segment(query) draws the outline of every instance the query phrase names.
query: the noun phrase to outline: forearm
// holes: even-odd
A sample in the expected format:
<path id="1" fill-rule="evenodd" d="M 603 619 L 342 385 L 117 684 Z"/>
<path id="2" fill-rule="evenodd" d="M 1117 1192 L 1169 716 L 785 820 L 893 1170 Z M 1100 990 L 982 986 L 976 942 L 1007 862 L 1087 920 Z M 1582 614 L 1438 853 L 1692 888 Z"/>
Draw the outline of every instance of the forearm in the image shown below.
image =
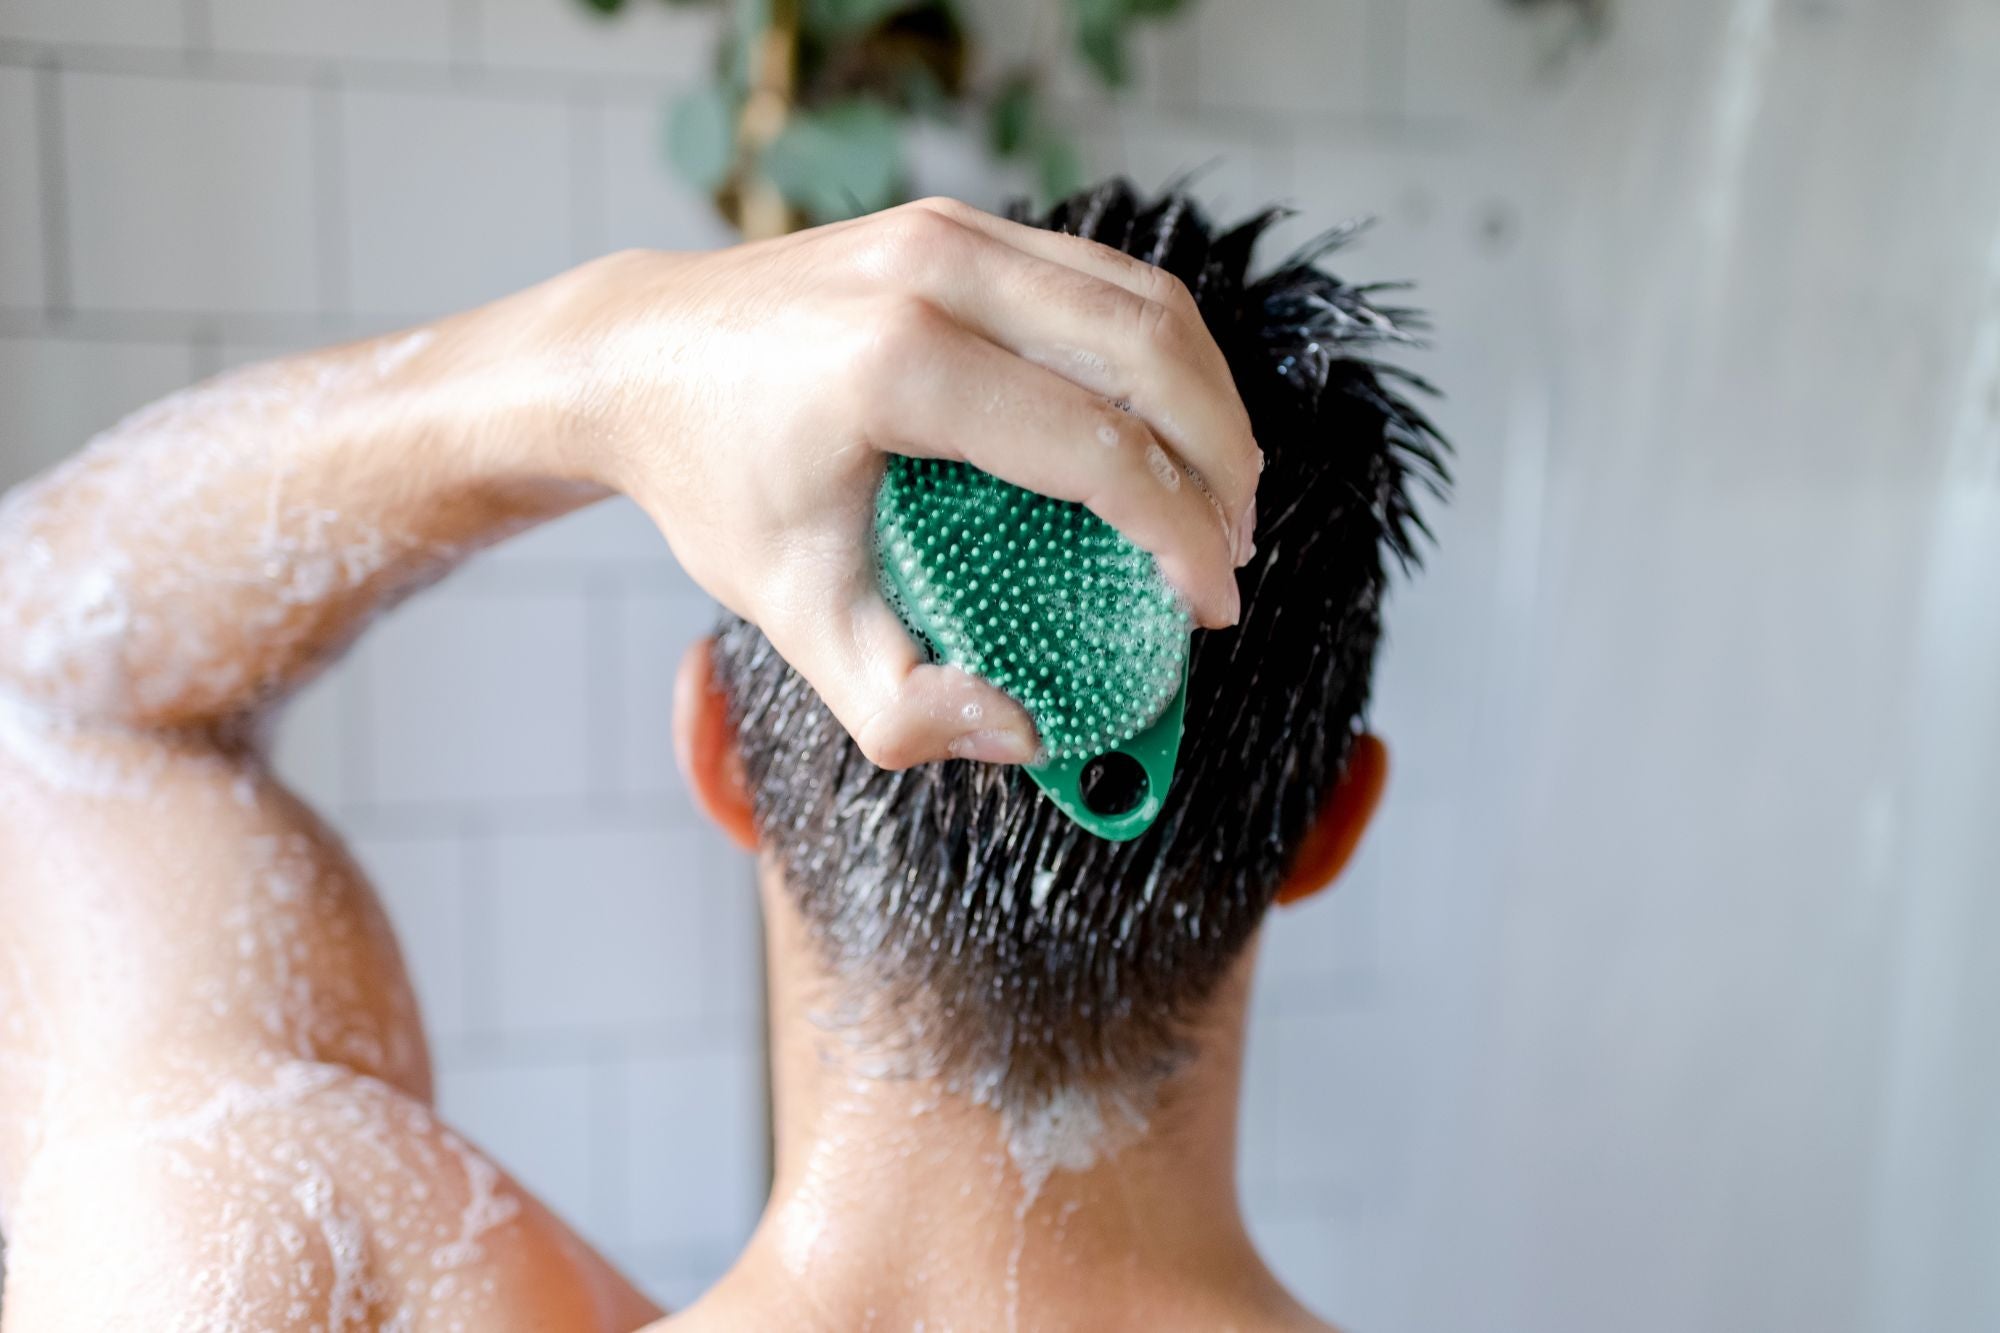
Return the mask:
<path id="1" fill-rule="evenodd" d="M 440 575 L 473 550 L 604 494 L 557 442 L 574 407 L 550 388 L 550 355 L 538 342 L 558 328 L 566 278 L 492 306 L 408 332 L 252 367 L 178 394 L 119 424 L 64 467 L 0 500 L 0 688 L 66 718 L 152 728 L 199 727 L 250 712 L 283 693 L 352 638 L 373 612 Z"/>

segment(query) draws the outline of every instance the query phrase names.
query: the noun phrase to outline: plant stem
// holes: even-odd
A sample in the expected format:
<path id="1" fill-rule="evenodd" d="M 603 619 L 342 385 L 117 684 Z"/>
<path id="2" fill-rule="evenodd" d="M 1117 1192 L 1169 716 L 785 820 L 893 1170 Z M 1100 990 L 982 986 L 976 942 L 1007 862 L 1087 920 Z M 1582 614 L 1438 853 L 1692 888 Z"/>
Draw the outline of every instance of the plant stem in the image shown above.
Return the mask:
<path id="1" fill-rule="evenodd" d="M 738 121 L 737 138 L 739 221 L 746 239 L 765 239 L 795 230 L 801 220 L 773 183 L 757 167 L 765 148 L 779 136 L 793 112 L 796 90 L 800 21 L 800 0 L 769 0 L 769 23 L 756 42 L 751 91 Z"/>

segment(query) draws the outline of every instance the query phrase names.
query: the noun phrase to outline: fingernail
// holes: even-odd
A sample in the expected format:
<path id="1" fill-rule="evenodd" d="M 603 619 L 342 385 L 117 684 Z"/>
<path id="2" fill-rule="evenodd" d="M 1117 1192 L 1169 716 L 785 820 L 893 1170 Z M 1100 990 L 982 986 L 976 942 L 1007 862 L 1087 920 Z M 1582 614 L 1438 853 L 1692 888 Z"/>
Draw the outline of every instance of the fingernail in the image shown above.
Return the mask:
<path id="1" fill-rule="evenodd" d="M 1015 732 L 1003 730 L 983 730 L 960 734 L 949 743 L 948 751 L 955 758 L 997 764 L 1025 764 L 1035 756 L 1035 745 Z"/>
<path id="2" fill-rule="evenodd" d="M 1226 615 L 1225 626 L 1233 626 L 1239 621 L 1241 612 L 1241 594 L 1233 576 L 1229 581 L 1225 605 Z"/>

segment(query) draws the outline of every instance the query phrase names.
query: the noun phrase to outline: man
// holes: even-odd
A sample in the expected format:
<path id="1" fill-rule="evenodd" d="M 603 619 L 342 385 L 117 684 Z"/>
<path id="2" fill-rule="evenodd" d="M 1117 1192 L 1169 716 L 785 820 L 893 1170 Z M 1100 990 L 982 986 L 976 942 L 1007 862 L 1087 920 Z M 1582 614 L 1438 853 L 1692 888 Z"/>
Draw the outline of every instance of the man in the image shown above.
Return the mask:
<path id="1" fill-rule="evenodd" d="M 268 775 L 256 745 L 263 716 L 382 609 L 480 546 L 617 489 L 644 504 L 691 573 L 735 614 L 684 662 L 676 706 L 681 761 L 705 810 L 760 859 L 771 963 L 778 1176 L 765 1220 L 733 1271 L 673 1328 L 1319 1328 L 1257 1261 L 1233 1198 L 1234 1113 L 1253 938 L 1270 904 L 1333 879 L 1382 789 L 1384 751 L 1357 731 L 1377 636 L 1384 553 L 1411 555 L 1410 480 L 1442 480 L 1425 426 L 1364 355 L 1399 331 L 1358 292 L 1300 265 L 1246 285 L 1248 251 L 1266 219 L 1216 238 L 1189 203 L 1108 186 L 1063 205 L 1039 230 L 940 200 L 717 255 L 621 255 L 433 327 L 230 375 L 138 415 L 0 510 L 0 1220 L 10 1244 L 4 1333 L 121 1329 L 633 1330 L 661 1313 L 435 1115 L 416 1009 L 381 913 L 335 837 Z M 869 510 L 883 452 L 959 457 L 1032 489 L 1086 504 L 1156 556 L 1199 620 L 1180 773 L 1157 826 L 1132 844 L 1106 844 L 1065 822 L 1014 766 L 1034 754 L 1033 721 L 989 685 L 922 660 L 874 585 Z"/>

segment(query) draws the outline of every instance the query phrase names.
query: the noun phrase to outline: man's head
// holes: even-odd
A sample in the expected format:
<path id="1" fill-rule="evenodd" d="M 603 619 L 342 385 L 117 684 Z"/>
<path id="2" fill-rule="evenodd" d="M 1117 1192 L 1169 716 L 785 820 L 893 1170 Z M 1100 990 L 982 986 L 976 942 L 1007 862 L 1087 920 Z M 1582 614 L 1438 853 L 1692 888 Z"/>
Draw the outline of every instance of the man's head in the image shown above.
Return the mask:
<path id="1" fill-rule="evenodd" d="M 1059 204 L 1038 225 L 1092 237 L 1164 267 L 1185 281 L 1230 365 L 1264 454 L 1255 556 L 1238 572 L 1243 614 L 1232 630 L 1195 633 L 1179 767 L 1157 823 L 1134 842 L 1108 843 L 1072 824 L 1020 770 L 959 761 L 892 773 L 870 765 L 813 692 L 752 625 L 727 616 L 707 662 L 727 711 L 753 826 L 849 1009 L 871 1035 L 897 1043 L 913 1067 L 1017 1113 L 1073 1091 L 1135 1093 L 1155 1085 L 1184 1055 L 1189 1029 L 1278 896 L 1311 889 L 1332 876 L 1364 825 L 1384 770 L 1381 748 L 1362 734 L 1388 566 L 1410 562 L 1421 527 L 1411 492 L 1444 482 L 1434 431 L 1392 387 L 1407 377 L 1370 359 L 1381 346 L 1407 340 L 1408 317 L 1311 266 L 1331 241 L 1253 281 L 1249 254 L 1275 211 L 1217 235 L 1192 201 L 1175 194 L 1147 202 L 1116 181 Z"/>

